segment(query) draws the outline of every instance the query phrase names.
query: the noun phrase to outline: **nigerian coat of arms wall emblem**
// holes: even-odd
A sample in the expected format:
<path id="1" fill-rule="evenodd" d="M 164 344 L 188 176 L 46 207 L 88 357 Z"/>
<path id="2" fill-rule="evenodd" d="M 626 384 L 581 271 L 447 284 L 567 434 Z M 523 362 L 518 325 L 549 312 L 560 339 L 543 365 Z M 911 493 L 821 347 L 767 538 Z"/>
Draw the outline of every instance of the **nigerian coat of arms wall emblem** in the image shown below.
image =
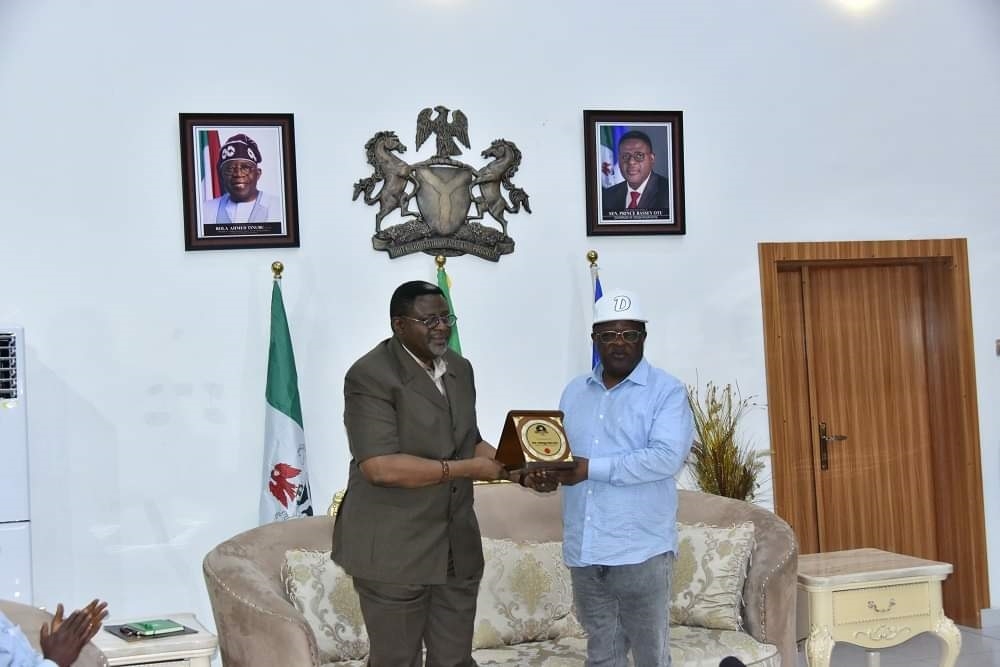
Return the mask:
<path id="1" fill-rule="evenodd" d="M 408 150 L 394 131 L 378 131 L 364 146 L 373 174 L 354 183 L 353 200 L 362 195 L 366 205 L 377 205 L 373 249 L 387 251 L 391 259 L 419 251 L 435 255 L 455 256 L 468 253 L 493 261 L 514 251 L 514 241 L 508 234 L 506 216 L 524 210 L 530 214 L 528 194 L 511 181 L 521 162 L 521 152 L 513 142 L 500 138 L 480 152 L 489 162 L 478 169 L 455 158 L 463 153 L 457 142 L 470 149 L 467 118 L 461 110 L 452 111 L 440 105 L 420 111 L 416 124 L 416 150 L 433 134 L 436 138 L 436 153 L 428 159 L 410 164 L 398 156 Z M 385 218 L 396 211 L 402 222 L 386 226 Z"/>

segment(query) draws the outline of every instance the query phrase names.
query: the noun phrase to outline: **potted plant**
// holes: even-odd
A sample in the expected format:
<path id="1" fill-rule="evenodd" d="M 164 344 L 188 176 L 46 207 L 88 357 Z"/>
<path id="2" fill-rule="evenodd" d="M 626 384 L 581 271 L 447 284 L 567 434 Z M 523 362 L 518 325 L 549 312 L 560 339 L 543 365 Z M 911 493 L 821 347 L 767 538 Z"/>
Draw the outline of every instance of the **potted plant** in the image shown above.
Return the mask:
<path id="1" fill-rule="evenodd" d="M 705 386 L 705 393 L 702 397 L 697 386 L 688 386 L 688 399 L 693 413 L 696 436 L 688 462 L 689 470 L 697 486 L 701 491 L 744 501 L 752 501 L 760 485 L 760 476 L 764 468 L 763 454 L 756 451 L 740 437 L 739 430 L 741 420 L 748 410 L 756 406 L 751 397 L 743 398 L 738 389 L 728 383 L 720 389 L 710 380 Z"/>

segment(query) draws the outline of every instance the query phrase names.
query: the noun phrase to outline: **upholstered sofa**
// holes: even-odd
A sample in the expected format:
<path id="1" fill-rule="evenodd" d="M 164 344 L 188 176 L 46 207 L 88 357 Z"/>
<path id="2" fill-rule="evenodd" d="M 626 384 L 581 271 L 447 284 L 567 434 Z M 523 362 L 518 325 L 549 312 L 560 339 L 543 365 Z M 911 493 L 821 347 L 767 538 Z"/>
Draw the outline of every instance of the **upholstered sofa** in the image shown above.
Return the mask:
<path id="1" fill-rule="evenodd" d="M 333 526 L 332 517 L 314 517 L 260 526 L 232 538 L 215 547 L 204 559 L 203 569 L 219 636 L 221 656 L 226 667 L 300 666 L 363 667 L 367 638 L 350 580 L 329 559 L 328 553 Z M 724 540 L 715 535 L 693 552 L 683 538 L 675 569 L 675 590 L 680 578 L 687 593 L 674 590 L 673 623 L 671 630 L 671 651 L 674 665 L 718 665 L 722 656 L 735 655 L 749 665 L 796 665 L 795 620 L 797 545 L 790 527 L 771 512 L 747 503 L 681 490 L 678 519 L 694 533 L 717 525 Z M 560 501 L 557 494 L 539 494 L 508 483 L 476 486 L 476 509 L 482 531 L 487 562 L 477 612 L 474 657 L 482 667 L 497 665 L 537 665 L 553 667 L 583 664 L 586 641 L 573 613 L 569 578 L 559 557 L 561 533 Z M 697 569 L 714 559 L 705 544 L 727 555 L 737 550 L 727 531 L 750 525 L 752 537 L 736 567 L 741 569 L 733 629 L 714 627 L 716 618 L 695 615 L 690 591 L 714 577 Z"/>
<path id="2" fill-rule="evenodd" d="M 39 650 L 38 640 L 41 627 L 51 619 L 52 615 L 48 612 L 31 606 L 8 600 L 0 600 L 0 611 L 22 630 L 36 650 Z M 107 667 L 108 664 L 100 650 L 91 642 L 81 652 L 73 667 Z"/>

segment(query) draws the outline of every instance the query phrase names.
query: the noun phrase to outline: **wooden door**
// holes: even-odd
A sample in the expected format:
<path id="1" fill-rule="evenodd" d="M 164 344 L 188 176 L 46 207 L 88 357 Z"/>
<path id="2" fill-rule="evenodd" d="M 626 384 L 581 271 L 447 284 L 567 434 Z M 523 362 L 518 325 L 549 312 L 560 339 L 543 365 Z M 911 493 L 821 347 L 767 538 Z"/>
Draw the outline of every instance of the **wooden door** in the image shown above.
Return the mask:
<path id="1" fill-rule="evenodd" d="M 816 504 L 824 511 L 818 532 L 820 551 L 873 547 L 930 559 L 937 557 L 934 498 L 922 300 L 922 270 L 918 264 L 803 268 L 807 320 L 805 328 L 806 357 L 813 398 L 812 418 Z M 821 442 L 821 429 L 826 431 L 825 442 Z"/>
<path id="2" fill-rule="evenodd" d="M 966 248 L 963 240 L 759 244 L 775 511 L 795 529 L 802 553 L 872 547 L 953 563 L 955 570 L 944 585 L 945 612 L 959 623 L 979 627 L 979 611 L 989 606 L 988 582 Z M 821 461 L 819 425 L 826 424 L 828 436 L 846 435 L 846 440 L 828 439 L 826 470 Z"/>

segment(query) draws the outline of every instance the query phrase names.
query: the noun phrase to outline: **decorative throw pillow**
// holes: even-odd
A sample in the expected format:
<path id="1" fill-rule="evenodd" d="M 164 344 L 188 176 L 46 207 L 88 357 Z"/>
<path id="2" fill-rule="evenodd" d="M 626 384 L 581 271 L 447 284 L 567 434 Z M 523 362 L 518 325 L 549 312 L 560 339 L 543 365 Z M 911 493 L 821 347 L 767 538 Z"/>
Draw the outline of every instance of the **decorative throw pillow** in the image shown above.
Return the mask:
<path id="1" fill-rule="evenodd" d="M 353 586 L 352 578 L 345 573 L 341 567 L 331 560 L 330 551 L 314 551 L 297 549 L 286 552 L 282 576 L 288 598 L 303 615 L 315 635 L 322 663 L 363 659 L 369 654 L 369 644 L 357 594 Z"/>
<path id="2" fill-rule="evenodd" d="M 741 630 L 742 591 L 754 543 L 754 523 L 747 522 L 731 527 L 678 524 L 679 543 L 673 568 L 672 595 L 670 612 L 672 624 L 727 630 Z"/>
<path id="3" fill-rule="evenodd" d="M 473 649 L 494 648 L 521 643 L 582 635 L 583 631 L 572 612 L 573 601 L 570 574 L 563 561 L 561 542 L 525 543 L 484 537 L 482 541 L 485 560 L 484 572 L 478 595 Z"/>

